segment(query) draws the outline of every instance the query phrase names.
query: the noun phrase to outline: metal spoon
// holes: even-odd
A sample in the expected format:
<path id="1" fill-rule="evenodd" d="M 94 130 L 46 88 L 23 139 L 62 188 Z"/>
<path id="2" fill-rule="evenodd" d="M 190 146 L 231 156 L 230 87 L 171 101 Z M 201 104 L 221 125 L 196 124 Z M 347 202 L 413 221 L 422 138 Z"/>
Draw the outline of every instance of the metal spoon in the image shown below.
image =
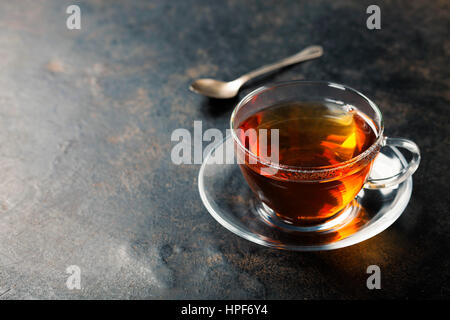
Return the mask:
<path id="1" fill-rule="evenodd" d="M 189 88 L 193 92 L 214 98 L 222 99 L 235 97 L 243 84 L 251 79 L 261 75 L 275 70 L 284 67 L 304 61 L 320 57 L 323 53 L 323 48 L 320 46 L 310 46 L 294 55 L 272 64 L 264 66 L 246 74 L 232 81 L 228 82 L 205 78 L 194 81 Z"/>

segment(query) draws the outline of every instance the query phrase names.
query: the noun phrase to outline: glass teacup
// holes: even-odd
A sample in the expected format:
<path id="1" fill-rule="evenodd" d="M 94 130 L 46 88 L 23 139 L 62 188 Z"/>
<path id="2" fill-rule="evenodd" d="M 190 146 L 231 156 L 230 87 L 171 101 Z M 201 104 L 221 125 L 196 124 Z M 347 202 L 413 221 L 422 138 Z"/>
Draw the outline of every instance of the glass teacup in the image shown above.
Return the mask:
<path id="1" fill-rule="evenodd" d="M 258 89 L 246 96 L 236 107 L 232 114 L 230 121 L 238 162 L 247 183 L 260 201 L 257 205 L 258 212 L 267 220 L 279 226 L 302 231 L 311 231 L 329 228 L 343 220 L 346 216 L 350 205 L 362 188 L 374 189 L 391 187 L 404 181 L 417 170 L 420 160 L 420 151 L 415 143 L 407 139 L 384 137 L 383 132 L 384 128 L 381 112 L 373 102 L 358 91 L 342 85 L 324 82 L 289 81 Z M 380 179 L 369 178 L 374 160 L 383 146 L 392 146 L 404 148 L 412 153 L 412 158 L 406 167 L 398 174 Z M 253 144 L 247 139 L 249 135 L 241 135 L 248 128 L 258 130 L 262 129 L 278 130 L 277 151 L 272 147 L 269 153 L 266 147 L 263 153 L 259 153 L 264 146 Z M 266 155 L 276 151 L 278 154 L 275 161 Z"/>

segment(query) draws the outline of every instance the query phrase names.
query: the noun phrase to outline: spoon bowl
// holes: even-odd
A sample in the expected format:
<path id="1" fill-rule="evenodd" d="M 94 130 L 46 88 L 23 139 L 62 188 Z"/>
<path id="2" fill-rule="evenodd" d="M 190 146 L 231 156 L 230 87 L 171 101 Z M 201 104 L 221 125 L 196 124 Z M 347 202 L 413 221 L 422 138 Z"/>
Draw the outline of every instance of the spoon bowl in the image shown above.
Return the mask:
<path id="1" fill-rule="evenodd" d="M 230 82 L 227 82 L 206 78 L 195 80 L 191 85 L 189 89 L 194 92 L 200 94 L 213 98 L 223 99 L 232 98 L 236 96 L 243 82 L 238 79 Z"/>

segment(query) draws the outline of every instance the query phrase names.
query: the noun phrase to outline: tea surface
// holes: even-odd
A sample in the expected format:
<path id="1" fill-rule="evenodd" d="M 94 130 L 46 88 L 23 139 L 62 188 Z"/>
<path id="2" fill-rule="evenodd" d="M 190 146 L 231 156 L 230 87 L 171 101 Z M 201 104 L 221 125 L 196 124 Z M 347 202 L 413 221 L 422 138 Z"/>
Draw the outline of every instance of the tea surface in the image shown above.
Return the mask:
<path id="1" fill-rule="evenodd" d="M 332 165 L 349 160 L 363 152 L 376 140 L 376 131 L 370 119 L 356 109 L 331 103 L 305 103 L 293 102 L 272 106 L 252 115 L 241 123 L 239 128 L 245 130 L 253 128 L 259 135 L 259 129 L 279 129 L 279 163 L 288 166 L 313 167 Z M 241 133 L 241 141 L 245 147 L 258 156 L 268 155 L 265 145 L 258 146 L 256 142 Z M 266 146 L 270 149 L 270 138 Z"/>

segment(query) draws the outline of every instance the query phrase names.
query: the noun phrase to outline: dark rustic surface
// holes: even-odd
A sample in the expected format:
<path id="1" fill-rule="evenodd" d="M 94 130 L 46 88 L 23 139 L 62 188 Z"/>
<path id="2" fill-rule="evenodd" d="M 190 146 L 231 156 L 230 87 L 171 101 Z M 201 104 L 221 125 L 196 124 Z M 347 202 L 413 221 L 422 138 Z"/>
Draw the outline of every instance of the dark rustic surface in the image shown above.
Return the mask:
<path id="1" fill-rule="evenodd" d="M 195 298 L 229 299 L 254 298 L 284 299 L 425 298 L 450 298 L 449 181 L 449 62 L 450 44 L 448 37 L 450 15 L 448 1 L 391 1 L 381 4 L 382 30 L 372 31 L 365 28 L 367 1 L 112 1 L 79 1 L 82 12 L 82 30 L 66 30 L 66 7 L 76 1 L 1 1 L 0 9 L 0 299 L 29 298 L 159 298 L 172 299 Z M 294 79 L 328 80 L 349 85 L 372 97 L 384 114 L 387 135 L 411 138 L 422 148 L 423 160 L 414 178 L 413 196 L 405 212 L 395 224 L 379 235 L 358 245 L 330 252 L 308 253 L 281 252 L 264 248 L 239 238 L 220 226 L 203 207 L 197 189 L 198 165 L 175 166 L 170 160 L 171 132 L 178 127 L 192 130 L 194 120 L 202 120 L 204 128 L 226 128 L 231 109 L 236 101 L 213 101 L 191 93 L 186 89 L 192 79 L 205 76 L 227 80 L 258 66 L 291 54 L 310 44 L 321 44 L 325 50 L 323 58 L 292 67 L 248 85 L 239 97 L 265 82 Z M 380 265 L 382 272 L 382 290 L 371 291 L 366 288 L 366 267 L 373 264 Z M 68 265 L 81 266 L 82 290 L 68 290 L 65 285 Z"/>

